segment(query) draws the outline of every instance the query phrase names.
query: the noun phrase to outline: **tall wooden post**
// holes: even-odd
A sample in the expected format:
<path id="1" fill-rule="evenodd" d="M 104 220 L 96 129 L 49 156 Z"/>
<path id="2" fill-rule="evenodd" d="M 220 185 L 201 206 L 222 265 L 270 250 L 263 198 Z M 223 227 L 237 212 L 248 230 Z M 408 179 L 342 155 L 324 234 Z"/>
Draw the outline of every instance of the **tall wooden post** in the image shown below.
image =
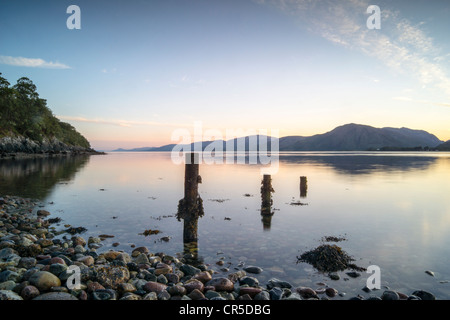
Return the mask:
<path id="1" fill-rule="evenodd" d="M 273 214 L 272 207 L 273 202 L 272 197 L 272 192 L 274 192 L 271 182 L 271 176 L 266 174 L 263 177 L 261 188 L 261 213 L 263 225 L 263 229 L 270 229 L 271 222 L 271 218 Z"/>
<path id="2" fill-rule="evenodd" d="M 300 179 L 300 197 L 302 198 L 306 198 L 307 194 L 307 177 L 305 176 L 301 176 Z"/>
<path id="3" fill-rule="evenodd" d="M 198 241 L 198 218 L 204 215 L 202 200 L 198 193 L 198 184 L 201 183 L 201 178 L 199 175 L 199 153 L 190 153 L 186 155 L 185 171 L 184 190 L 184 198 L 179 201 L 177 216 L 178 220 L 182 219 L 184 220 L 183 235 L 183 241 L 185 244 L 190 244 Z"/>

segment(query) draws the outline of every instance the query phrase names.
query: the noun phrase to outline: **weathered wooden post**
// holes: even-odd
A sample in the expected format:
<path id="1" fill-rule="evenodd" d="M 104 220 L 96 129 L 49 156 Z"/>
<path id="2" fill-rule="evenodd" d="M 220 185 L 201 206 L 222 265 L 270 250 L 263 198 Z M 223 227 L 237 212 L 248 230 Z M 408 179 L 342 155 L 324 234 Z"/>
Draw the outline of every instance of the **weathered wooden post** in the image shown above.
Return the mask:
<path id="1" fill-rule="evenodd" d="M 300 179 L 300 197 L 302 198 L 306 198 L 307 194 L 307 177 L 305 176 L 301 176 Z"/>
<path id="2" fill-rule="evenodd" d="M 196 243 L 198 239 L 198 218 L 204 215 L 202 200 L 198 193 L 198 184 L 201 183 L 201 178 L 199 174 L 199 153 L 188 153 L 186 156 L 184 190 L 184 198 L 179 201 L 178 207 L 177 218 L 179 220 L 184 219 L 183 236 L 183 241 L 185 245 L 187 244 Z"/>
<path id="3" fill-rule="evenodd" d="M 273 214 L 272 207 L 273 202 L 272 197 L 272 192 L 274 192 L 271 182 L 271 176 L 266 174 L 263 177 L 261 188 L 261 213 L 263 225 L 263 229 L 270 229 L 271 219 Z"/>

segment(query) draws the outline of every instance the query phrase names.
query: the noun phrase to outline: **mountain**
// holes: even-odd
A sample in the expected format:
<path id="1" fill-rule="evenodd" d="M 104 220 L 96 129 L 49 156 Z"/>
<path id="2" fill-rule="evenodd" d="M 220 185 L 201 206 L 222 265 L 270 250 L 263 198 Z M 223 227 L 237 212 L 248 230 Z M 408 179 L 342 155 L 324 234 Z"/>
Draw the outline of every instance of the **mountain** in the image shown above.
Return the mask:
<path id="1" fill-rule="evenodd" d="M 447 141 L 437 146 L 436 149 L 440 151 L 450 151 L 450 140 Z"/>
<path id="2" fill-rule="evenodd" d="M 377 150 L 383 149 L 388 150 L 403 150 L 429 148 L 434 148 L 443 143 L 434 135 L 422 130 L 414 130 L 406 128 L 377 128 L 365 125 L 355 124 L 352 123 L 340 126 L 328 132 L 311 136 L 288 136 L 279 138 L 279 151 L 354 151 Z M 239 143 L 245 145 L 245 150 L 249 150 L 249 144 L 256 139 L 264 137 L 263 141 L 267 141 L 267 147 L 270 151 L 270 144 L 272 137 L 260 136 L 246 136 L 248 137 L 236 138 L 227 142 L 234 142 L 235 151 Z M 171 151 L 176 144 L 171 144 L 160 147 L 154 147 L 130 149 L 126 150 L 122 149 L 118 149 L 113 151 Z M 220 140 L 215 142 L 218 147 L 220 143 L 225 152 L 227 141 Z M 211 141 L 202 141 L 202 150 L 213 142 Z M 190 144 L 191 149 L 194 150 L 194 144 Z"/>
<path id="3" fill-rule="evenodd" d="M 375 150 L 383 148 L 404 148 L 427 147 L 433 148 L 442 143 L 437 137 L 423 130 L 414 130 L 406 128 L 377 128 L 365 125 L 355 124 L 352 123 L 340 126 L 326 133 L 307 137 L 295 137 L 295 136 L 280 138 L 280 151 L 352 151 Z"/>

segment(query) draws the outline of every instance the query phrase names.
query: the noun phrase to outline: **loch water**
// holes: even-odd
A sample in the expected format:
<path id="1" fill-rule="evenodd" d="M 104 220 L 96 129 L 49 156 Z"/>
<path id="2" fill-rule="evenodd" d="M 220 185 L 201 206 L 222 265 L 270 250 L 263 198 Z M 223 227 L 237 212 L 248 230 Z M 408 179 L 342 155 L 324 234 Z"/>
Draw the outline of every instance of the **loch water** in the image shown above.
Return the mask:
<path id="1" fill-rule="evenodd" d="M 272 174 L 273 200 L 272 217 L 261 216 L 261 164 L 199 164 L 202 182 L 199 186 L 199 194 L 203 200 L 204 216 L 198 221 L 198 258 L 220 274 L 225 267 L 231 272 L 252 265 L 264 269 L 257 277 L 262 286 L 273 277 L 289 282 L 294 286 L 320 287 L 317 283 L 324 282 L 346 295 L 342 299 L 360 294 L 365 297 L 372 295 L 380 296 L 381 292 L 366 292 L 362 290 L 370 274 L 364 272 L 357 278 L 346 276 L 347 271 L 338 272 L 341 280 L 333 280 L 305 262 L 298 262 L 297 256 L 324 243 L 324 236 L 342 237 L 346 240 L 335 243 L 355 259 L 355 264 L 366 268 L 371 265 L 380 266 L 381 286 L 408 294 L 420 289 L 433 293 L 437 299 L 450 299 L 450 153 L 440 152 L 294 152 L 280 154 L 277 171 Z M 111 249 L 132 252 L 132 246 L 147 246 L 152 253 L 161 252 L 175 256 L 182 256 L 185 249 L 183 242 L 183 222 L 176 219 L 178 202 L 184 195 L 184 165 L 173 163 L 170 153 L 142 152 L 114 152 L 103 155 L 14 160 L 0 160 L 0 195 L 13 195 L 39 199 L 40 205 L 34 210 L 45 209 L 52 213 L 50 217 L 60 217 L 62 222 L 54 226 L 56 230 L 65 229 L 64 224 L 88 229 L 81 236 L 85 238 L 106 234 L 115 236 L 104 240 L 99 252 Z M 300 176 L 307 177 L 307 194 L 300 194 Z M 146 236 L 141 233 L 149 229 L 161 232 Z M 432 271 L 434 276 L 428 275 L 427 270 Z"/>

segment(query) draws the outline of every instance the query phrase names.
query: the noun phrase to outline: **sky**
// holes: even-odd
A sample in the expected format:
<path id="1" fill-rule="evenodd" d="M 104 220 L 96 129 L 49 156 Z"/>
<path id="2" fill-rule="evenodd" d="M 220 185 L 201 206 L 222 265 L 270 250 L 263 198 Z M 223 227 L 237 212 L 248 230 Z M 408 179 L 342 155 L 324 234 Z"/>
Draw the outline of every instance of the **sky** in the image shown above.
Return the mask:
<path id="1" fill-rule="evenodd" d="M 193 133 L 195 124 L 201 123 L 203 130 L 215 130 L 225 136 L 227 130 L 264 130 L 269 134 L 306 136 L 327 132 L 340 125 L 356 123 L 379 127 L 403 127 L 426 130 L 444 141 L 450 139 L 450 1 L 382 0 L 154 0 L 103 1 L 65 0 L 41 1 L 2 0 L 0 4 L 0 72 L 12 85 L 21 77 L 29 77 L 36 85 L 39 94 L 58 118 L 71 124 L 91 142 L 91 146 L 98 150 L 155 146 L 180 142 L 172 140 L 172 134 L 181 128 Z M 71 10 L 67 12 L 69 5 L 76 5 L 80 10 L 79 21 Z M 375 11 L 367 10 L 370 5 L 377 5 L 381 12 L 378 20 Z M 80 29 L 68 28 L 69 23 L 79 22 Z M 377 22 L 380 28 L 368 28 Z"/>

